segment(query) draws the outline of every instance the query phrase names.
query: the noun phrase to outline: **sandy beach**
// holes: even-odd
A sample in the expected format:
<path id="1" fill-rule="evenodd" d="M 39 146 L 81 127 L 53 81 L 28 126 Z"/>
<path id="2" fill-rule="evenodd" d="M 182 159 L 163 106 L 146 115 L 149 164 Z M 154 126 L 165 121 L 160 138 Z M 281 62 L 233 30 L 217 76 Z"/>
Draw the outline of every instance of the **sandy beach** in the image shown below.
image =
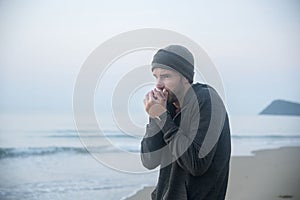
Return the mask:
<path id="1" fill-rule="evenodd" d="M 284 147 L 279 149 L 254 151 L 254 156 L 242 156 L 232 157 L 231 162 L 230 176 L 228 190 L 226 198 L 228 200 L 251 200 L 255 199 L 260 200 L 278 200 L 283 199 L 300 200 L 300 172 L 300 147 Z M 127 200 L 150 200 L 150 194 L 154 187 L 147 187 L 139 191 L 131 197 L 127 198 Z"/>

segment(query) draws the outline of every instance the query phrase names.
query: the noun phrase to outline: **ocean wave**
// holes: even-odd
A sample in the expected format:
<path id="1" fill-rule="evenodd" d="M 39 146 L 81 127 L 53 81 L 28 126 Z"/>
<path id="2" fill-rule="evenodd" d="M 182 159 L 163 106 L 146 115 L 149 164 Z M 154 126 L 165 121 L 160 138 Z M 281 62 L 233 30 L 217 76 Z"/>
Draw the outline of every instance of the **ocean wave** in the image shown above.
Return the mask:
<path id="1" fill-rule="evenodd" d="M 81 137 L 88 138 L 128 138 L 133 137 L 128 135 L 122 134 L 109 134 L 111 135 L 103 134 L 104 135 L 96 134 L 98 135 L 92 134 L 79 134 L 81 135 L 77 134 L 51 134 L 53 135 L 48 135 L 44 137 L 53 138 L 77 138 Z"/>
<path id="2" fill-rule="evenodd" d="M 19 184 L 17 188 L 16 186 L 1 187 L 0 194 L 0 199 L 37 199 L 36 197 L 49 194 L 54 194 L 52 193 L 58 194 L 72 192 L 87 192 L 103 190 L 104 191 L 114 191 L 117 189 L 133 188 L 136 186 L 132 184 L 124 184 L 120 185 L 116 184 L 103 184 L 103 182 L 94 180 L 77 180 L 71 181 L 65 180 L 67 181 L 57 181 L 41 182 L 33 183 Z"/>
<path id="3" fill-rule="evenodd" d="M 126 145 L 119 145 L 115 146 L 106 146 L 92 147 L 88 147 L 88 149 L 84 147 L 52 147 L 54 146 L 48 147 L 38 147 L 16 148 L 0 148 L 0 159 L 10 158 L 14 158 L 18 157 L 22 158 L 36 156 L 45 156 L 64 153 L 73 154 L 84 154 L 97 153 L 101 153 L 114 152 L 121 149 L 125 150 L 129 152 L 139 152 L 139 148 L 134 146 Z"/>
<path id="4" fill-rule="evenodd" d="M 56 154 L 63 153 L 85 154 L 89 153 L 88 152 L 85 148 L 77 147 L 28 147 L 26 148 L 0 148 L 0 159 L 9 158 L 22 157 L 39 156 L 43 156 Z"/>
<path id="5" fill-rule="evenodd" d="M 233 134 L 231 137 L 235 139 L 300 139 L 300 135 L 241 135 Z"/>
<path id="6" fill-rule="evenodd" d="M 63 130 L 58 130 L 48 131 L 45 133 L 51 133 L 53 134 L 48 134 L 42 137 L 57 138 L 79 138 L 77 137 L 92 138 L 128 138 L 135 137 L 130 135 L 129 135 L 119 130 L 105 130 L 101 132 L 98 131 L 100 130 L 80 130 L 70 129 L 67 129 Z"/>

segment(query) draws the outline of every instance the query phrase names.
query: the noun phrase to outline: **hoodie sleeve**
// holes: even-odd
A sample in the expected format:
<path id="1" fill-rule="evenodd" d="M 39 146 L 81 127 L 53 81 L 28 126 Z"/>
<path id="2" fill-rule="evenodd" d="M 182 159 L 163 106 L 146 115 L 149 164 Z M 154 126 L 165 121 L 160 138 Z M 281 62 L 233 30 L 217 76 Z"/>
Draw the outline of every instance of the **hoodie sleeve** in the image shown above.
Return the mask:
<path id="1" fill-rule="evenodd" d="M 144 166 L 149 169 L 153 169 L 160 165 L 161 159 L 161 150 L 166 144 L 163 138 L 163 134 L 158 126 L 154 121 L 154 119 L 150 118 L 149 119 L 149 124 L 147 124 L 146 128 L 146 132 L 141 142 L 141 159 Z"/>

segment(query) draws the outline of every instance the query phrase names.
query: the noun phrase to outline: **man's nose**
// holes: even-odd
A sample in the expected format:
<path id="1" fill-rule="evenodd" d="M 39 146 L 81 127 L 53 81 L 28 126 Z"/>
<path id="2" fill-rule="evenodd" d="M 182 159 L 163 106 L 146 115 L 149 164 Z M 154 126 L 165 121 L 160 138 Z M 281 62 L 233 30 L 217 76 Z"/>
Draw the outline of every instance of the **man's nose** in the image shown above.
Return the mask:
<path id="1" fill-rule="evenodd" d="M 164 84 L 161 80 L 157 79 L 156 86 L 156 88 L 161 89 L 161 90 L 164 89 Z"/>

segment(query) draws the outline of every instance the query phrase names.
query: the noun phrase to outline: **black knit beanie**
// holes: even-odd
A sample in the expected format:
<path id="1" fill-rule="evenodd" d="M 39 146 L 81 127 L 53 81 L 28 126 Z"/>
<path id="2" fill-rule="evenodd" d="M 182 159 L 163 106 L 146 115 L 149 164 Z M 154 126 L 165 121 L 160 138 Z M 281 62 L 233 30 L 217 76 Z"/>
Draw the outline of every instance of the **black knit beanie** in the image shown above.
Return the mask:
<path id="1" fill-rule="evenodd" d="M 194 59 L 192 53 L 186 48 L 180 45 L 171 45 L 159 50 L 158 51 L 155 55 L 154 55 L 152 63 L 152 72 L 154 68 L 158 68 L 173 69 L 180 73 L 189 80 L 190 84 L 191 83 L 193 82 L 194 72 Z"/>

